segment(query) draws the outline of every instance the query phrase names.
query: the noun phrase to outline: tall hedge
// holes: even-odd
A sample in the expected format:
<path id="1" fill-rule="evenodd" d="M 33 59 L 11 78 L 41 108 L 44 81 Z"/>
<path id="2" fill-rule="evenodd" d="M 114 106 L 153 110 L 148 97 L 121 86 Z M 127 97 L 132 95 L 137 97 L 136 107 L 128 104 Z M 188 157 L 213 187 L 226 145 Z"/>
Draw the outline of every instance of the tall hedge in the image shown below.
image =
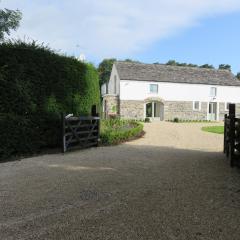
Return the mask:
<path id="1" fill-rule="evenodd" d="M 77 115 L 90 115 L 92 105 L 99 105 L 100 98 L 99 93 L 99 83 L 97 70 L 90 64 L 83 63 L 74 58 L 57 54 L 44 46 L 40 46 L 35 43 L 13 42 L 0 44 L 0 129 L 1 133 L 0 140 L 0 159 L 13 155 L 25 153 L 33 153 L 45 147 L 55 147 L 60 145 L 61 141 L 61 125 L 60 118 L 61 112 L 70 113 Z"/>

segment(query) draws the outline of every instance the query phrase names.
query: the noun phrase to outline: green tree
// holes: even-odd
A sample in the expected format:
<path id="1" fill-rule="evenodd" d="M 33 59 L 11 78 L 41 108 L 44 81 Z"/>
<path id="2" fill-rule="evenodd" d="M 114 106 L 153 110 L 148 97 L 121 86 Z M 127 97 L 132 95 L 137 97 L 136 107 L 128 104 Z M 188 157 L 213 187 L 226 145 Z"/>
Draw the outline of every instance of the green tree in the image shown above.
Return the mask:
<path id="1" fill-rule="evenodd" d="M 170 60 L 165 64 L 168 65 L 176 66 L 189 67 L 198 67 L 198 65 L 194 64 L 189 63 L 191 64 L 185 63 L 181 63 L 174 60 Z"/>
<path id="2" fill-rule="evenodd" d="M 129 59 L 127 59 L 123 60 L 126 62 L 139 63 L 140 63 L 140 61 Z"/>
<path id="3" fill-rule="evenodd" d="M 113 63 L 117 60 L 114 58 L 110 59 L 104 59 L 99 65 L 98 69 L 99 77 L 99 81 L 100 85 L 101 85 L 109 81 L 112 69 Z"/>
<path id="4" fill-rule="evenodd" d="M 22 15 L 20 11 L 18 10 L 0 9 L 0 41 L 3 41 L 4 39 L 4 34 L 10 35 L 10 31 L 12 30 L 16 30 L 19 26 L 20 21 L 22 17 Z"/>
<path id="5" fill-rule="evenodd" d="M 189 67 L 198 67 L 198 65 L 194 64 L 188 64 Z"/>
<path id="6" fill-rule="evenodd" d="M 228 64 L 220 64 L 219 67 L 220 70 L 226 70 L 231 71 L 231 66 Z"/>
<path id="7" fill-rule="evenodd" d="M 168 65 L 177 66 L 178 64 L 179 63 L 174 60 L 170 60 L 165 64 Z"/>
<path id="8" fill-rule="evenodd" d="M 200 68 L 214 69 L 213 65 L 205 64 L 203 65 L 201 65 Z"/>
<path id="9" fill-rule="evenodd" d="M 238 72 L 236 76 L 240 81 L 240 72 L 239 73 Z"/>

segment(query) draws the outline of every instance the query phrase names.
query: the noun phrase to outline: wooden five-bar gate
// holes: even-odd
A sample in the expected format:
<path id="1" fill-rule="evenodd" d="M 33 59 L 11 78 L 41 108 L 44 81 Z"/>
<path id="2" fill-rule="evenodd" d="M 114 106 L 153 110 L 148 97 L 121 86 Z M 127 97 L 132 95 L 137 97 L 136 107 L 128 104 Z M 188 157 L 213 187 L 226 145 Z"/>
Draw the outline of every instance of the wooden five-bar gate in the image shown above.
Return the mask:
<path id="1" fill-rule="evenodd" d="M 229 104 L 229 115 L 226 114 L 224 120 L 224 152 L 229 159 L 230 157 L 230 163 L 231 167 L 238 166 L 240 166 L 240 118 L 236 118 L 236 105 L 234 104 Z"/>
<path id="2" fill-rule="evenodd" d="M 98 117 L 75 117 L 70 114 L 66 116 L 65 114 L 62 114 L 62 151 L 65 152 L 70 149 L 81 148 L 85 148 L 89 147 L 98 146 L 100 134 L 100 118 Z"/>

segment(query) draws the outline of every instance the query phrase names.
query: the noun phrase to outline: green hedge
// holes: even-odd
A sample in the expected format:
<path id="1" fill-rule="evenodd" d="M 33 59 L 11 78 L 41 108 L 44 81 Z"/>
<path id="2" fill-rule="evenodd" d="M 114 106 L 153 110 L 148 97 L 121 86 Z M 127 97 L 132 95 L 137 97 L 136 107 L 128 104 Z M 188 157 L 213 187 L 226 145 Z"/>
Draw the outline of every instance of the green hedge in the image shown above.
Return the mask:
<path id="1" fill-rule="evenodd" d="M 36 152 L 45 147 L 55 147 L 60 145 L 61 141 L 61 131 L 60 112 L 71 113 L 78 115 L 90 115 L 92 105 L 99 106 L 100 102 L 99 80 L 97 71 L 92 64 L 83 63 L 72 57 L 60 55 L 45 47 L 34 43 L 19 42 L 9 42 L 0 44 L 0 129 L 1 133 L 0 144 L 0 159 L 19 154 Z"/>
<path id="2" fill-rule="evenodd" d="M 125 120 L 113 119 L 111 120 L 103 120 L 101 123 L 101 136 L 100 134 L 101 139 L 101 143 L 104 145 L 111 145 L 118 144 L 139 136 L 142 134 L 143 130 L 143 124 L 135 121 L 133 120 Z"/>

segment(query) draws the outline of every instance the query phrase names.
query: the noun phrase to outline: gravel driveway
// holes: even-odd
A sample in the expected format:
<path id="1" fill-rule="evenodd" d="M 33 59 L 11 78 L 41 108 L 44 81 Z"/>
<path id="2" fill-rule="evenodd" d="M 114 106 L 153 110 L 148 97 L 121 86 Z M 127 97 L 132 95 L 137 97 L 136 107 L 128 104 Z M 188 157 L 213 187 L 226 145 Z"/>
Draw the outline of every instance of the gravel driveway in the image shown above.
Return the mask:
<path id="1" fill-rule="evenodd" d="M 21 161 L 9 162 L 0 164 L 0 239 L 70 239 L 113 240 L 117 239 L 126 240 L 176 240 L 200 239 L 209 240 L 240 240 L 240 173 L 238 169 L 231 169 L 222 152 L 223 136 L 200 131 L 202 124 L 176 124 L 164 122 L 145 125 L 146 135 L 142 138 L 129 143 L 113 147 L 104 147 L 68 153 L 64 155 L 60 154 L 47 155 L 25 159 Z"/>

